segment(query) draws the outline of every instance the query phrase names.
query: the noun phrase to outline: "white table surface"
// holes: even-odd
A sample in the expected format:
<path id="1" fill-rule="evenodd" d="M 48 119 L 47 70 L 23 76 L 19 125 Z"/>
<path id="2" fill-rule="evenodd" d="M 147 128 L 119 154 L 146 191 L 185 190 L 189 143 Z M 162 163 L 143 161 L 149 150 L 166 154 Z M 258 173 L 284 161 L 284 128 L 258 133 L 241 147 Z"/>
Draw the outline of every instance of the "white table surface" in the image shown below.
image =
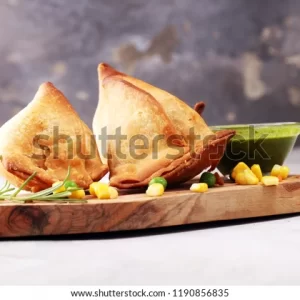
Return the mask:
<path id="1" fill-rule="evenodd" d="M 300 216 L 293 216 L 207 224 L 167 229 L 118 234 L 102 234 L 90 236 L 75 236 L 67 238 L 55 238 L 20 240 L 6 240 L 0 242 L 0 285 L 25 284 L 82 285 L 201 285 L 244 285 L 253 284 L 296 285 L 300 284 Z M 300 150 L 292 153 L 287 161 L 293 173 L 300 172 Z"/>

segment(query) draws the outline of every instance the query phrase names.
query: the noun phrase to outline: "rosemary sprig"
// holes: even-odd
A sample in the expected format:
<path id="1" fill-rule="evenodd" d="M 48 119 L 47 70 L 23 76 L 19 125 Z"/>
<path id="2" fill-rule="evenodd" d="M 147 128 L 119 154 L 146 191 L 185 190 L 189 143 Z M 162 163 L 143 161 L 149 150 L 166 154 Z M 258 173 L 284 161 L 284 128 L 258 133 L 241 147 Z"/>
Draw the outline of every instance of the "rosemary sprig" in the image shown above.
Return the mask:
<path id="1" fill-rule="evenodd" d="M 23 184 L 11 195 L 11 198 L 13 198 L 17 196 L 32 179 L 36 176 L 36 172 L 34 172 L 31 176 L 27 178 Z"/>
<path id="2" fill-rule="evenodd" d="M 0 196 L 3 195 L 7 194 L 7 193 L 15 190 L 15 188 L 9 188 L 7 189 L 2 192 L 0 192 Z"/>
<path id="3" fill-rule="evenodd" d="M 2 188 L 0 188 L 0 200 L 6 200 L 17 203 L 38 202 L 47 202 L 72 203 L 86 203 L 87 201 L 83 199 L 73 199 L 67 198 L 75 191 L 80 190 L 80 188 L 71 187 L 64 191 L 59 193 L 53 194 L 54 191 L 62 187 L 68 181 L 70 176 L 71 168 L 69 167 L 66 177 L 63 182 L 55 186 L 36 193 L 31 194 L 22 196 L 18 196 L 21 191 L 25 188 L 32 179 L 36 176 L 36 172 L 35 172 L 25 180 L 25 182 L 17 189 L 11 188 L 7 180 Z M 6 194 L 14 190 L 14 193 L 8 195 Z"/>
<path id="4" fill-rule="evenodd" d="M 51 187 L 42 191 L 35 193 L 31 196 L 28 198 L 36 198 L 41 197 L 52 194 L 54 191 L 62 187 L 69 179 L 71 169 L 69 166 L 68 171 L 65 180 L 61 183 L 55 186 L 56 187 Z M 52 195 L 54 196 L 58 195 L 57 193 L 56 195 Z"/>
<path id="5" fill-rule="evenodd" d="M 0 193 L 3 193 L 1 192 L 5 193 L 5 192 L 9 187 L 10 185 L 8 181 L 6 181 L 4 185 L 0 190 Z"/>

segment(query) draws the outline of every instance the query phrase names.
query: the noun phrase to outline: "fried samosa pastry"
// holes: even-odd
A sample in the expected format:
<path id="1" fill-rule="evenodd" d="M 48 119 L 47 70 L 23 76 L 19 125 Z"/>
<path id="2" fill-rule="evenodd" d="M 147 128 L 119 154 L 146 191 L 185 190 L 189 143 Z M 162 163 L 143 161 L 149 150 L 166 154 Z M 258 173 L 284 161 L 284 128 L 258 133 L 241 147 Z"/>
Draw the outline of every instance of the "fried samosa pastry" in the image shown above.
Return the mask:
<path id="1" fill-rule="evenodd" d="M 100 180 L 108 171 L 107 166 L 101 162 L 93 134 L 85 123 L 80 118 L 64 95 L 50 83 L 44 83 L 39 88 L 33 100 L 21 111 L 1 127 L 0 132 L 0 154 L 2 158 L 0 165 L 0 174 L 4 177 L 12 184 L 18 187 L 32 174 L 36 171 L 36 176 L 25 188 L 33 192 L 45 189 L 51 186 L 54 182 L 63 180 L 65 179 L 69 165 L 71 168 L 70 180 L 75 181 L 81 188 L 88 188 L 90 184 L 94 181 Z"/>
<path id="2" fill-rule="evenodd" d="M 109 136 L 114 136 L 119 128 L 123 141 L 119 140 L 120 136 L 115 136 L 115 141 L 109 140 L 105 143 L 102 139 L 97 138 L 98 147 L 103 159 L 108 159 L 111 185 L 121 188 L 131 188 L 145 186 L 153 177 L 162 176 L 166 178 L 169 184 L 179 183 L 189 180 L 207 168 L 214 169 L 223 155 L 227 142 L 235 133 L 234 131 L 226 130 L 213 133 L 200 115 L 204 108 L 204 104 L 200 103 L 197 107 L 197 112 L 179 99 L 169 93 L 144 82 L 115 70 L 107 64 L 100 64 L 98 70 L 100 91 L 99 102 L 94 118 L 93 125 L 94 134 L 98 136 L 103 133 L 102 128 L 106 127 Z M 138 159 L 131 154 L 134 146 L 139 146 Z M 133 139 L 141 143 L 135 145 L 131 143 Z M 120 151 L 125 155 L 120 156 Z M 156 139 L 160 139 L 159 144 Z"/>

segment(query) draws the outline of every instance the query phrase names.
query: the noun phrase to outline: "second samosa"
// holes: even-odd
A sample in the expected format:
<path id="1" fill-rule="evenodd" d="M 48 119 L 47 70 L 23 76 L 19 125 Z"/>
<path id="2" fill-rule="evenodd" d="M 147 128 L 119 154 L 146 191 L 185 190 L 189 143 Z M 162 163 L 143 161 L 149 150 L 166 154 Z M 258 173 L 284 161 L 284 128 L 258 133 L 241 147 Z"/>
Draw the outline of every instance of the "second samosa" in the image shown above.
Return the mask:
<path id="1" fill-rule="evenodd" d="M 100 93 L 98 106 L 93 120 L 93 129 L 102 161 L 107 161 L 110 173 L 110 185 L 120 188 L 133 188 L 146 186 L 153 177 L 162 176 L 171 184 L 184 182 L 192 178 L 208 167 L 214 170 L 224 153 L 227 142 L 236 132 L 229 130 L 220 131 L 216 133 L 212 132 L 200 115 L 181 100 L 167 92 L 142 81 L 119 72 L 106 64 L 100 64 L 98 68 L 99 84 Z"/>

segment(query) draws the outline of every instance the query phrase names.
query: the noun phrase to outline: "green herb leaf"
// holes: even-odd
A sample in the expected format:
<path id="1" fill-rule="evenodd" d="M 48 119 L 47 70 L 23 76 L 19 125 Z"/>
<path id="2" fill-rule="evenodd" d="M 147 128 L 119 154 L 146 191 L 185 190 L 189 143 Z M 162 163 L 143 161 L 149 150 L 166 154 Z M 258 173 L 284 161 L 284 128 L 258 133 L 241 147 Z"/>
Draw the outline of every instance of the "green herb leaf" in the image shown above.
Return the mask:
<path id="1" fill-rule="evenodd" d="M 13 198 L 17 196 L 23 189 L 24 188 L 25 188 L 28 183 L 36 176 L 36 172 L 35 172 L 25 180 L 25 182 L 10 196 Z"/>
<path id="2" fill-rule="evenodd" d="M 6 189 L 9 184 L 9 183 L 7 180 L 4 185 L 0 190 L 0 192 L 1 192 Z"/>
<path id="3" fill-rule="evenodd" d="M 15 190 L 15 188 L 9 188 L 5 190 L 1 192 L 0 191 L 0 195 L 4 195 L 3 196 L 7 193 Z"/>
<path id="4" fill-rule="evenodd" d="M 39 192 L 25 196 L 17 196 L 28 184 L 36 175 L 36 171 L 30 176 L 27 179 L 13 194 L 7 195 L 6 194 L 11 191 L 15 190 L 15 188 L 11 188 L 8 180 L 0 190 L 0 200 L 8 200 L 15 203 L 41 202 L 48 202 L 53 201 L 51 202 L 66 203 L 87 203 L 87 201 L 83 199 L 68 199 L 74 191 L 80 190 L 80 188 L 73 187 L 69 187 L 66 191 L 55 194 L 53 192 L 63 186 L 68 181 L 70 176 L 71 169 L 69 165 L 68 170 L 66 177 L 64 181 L 58 185 L 49 188 Z"/>

